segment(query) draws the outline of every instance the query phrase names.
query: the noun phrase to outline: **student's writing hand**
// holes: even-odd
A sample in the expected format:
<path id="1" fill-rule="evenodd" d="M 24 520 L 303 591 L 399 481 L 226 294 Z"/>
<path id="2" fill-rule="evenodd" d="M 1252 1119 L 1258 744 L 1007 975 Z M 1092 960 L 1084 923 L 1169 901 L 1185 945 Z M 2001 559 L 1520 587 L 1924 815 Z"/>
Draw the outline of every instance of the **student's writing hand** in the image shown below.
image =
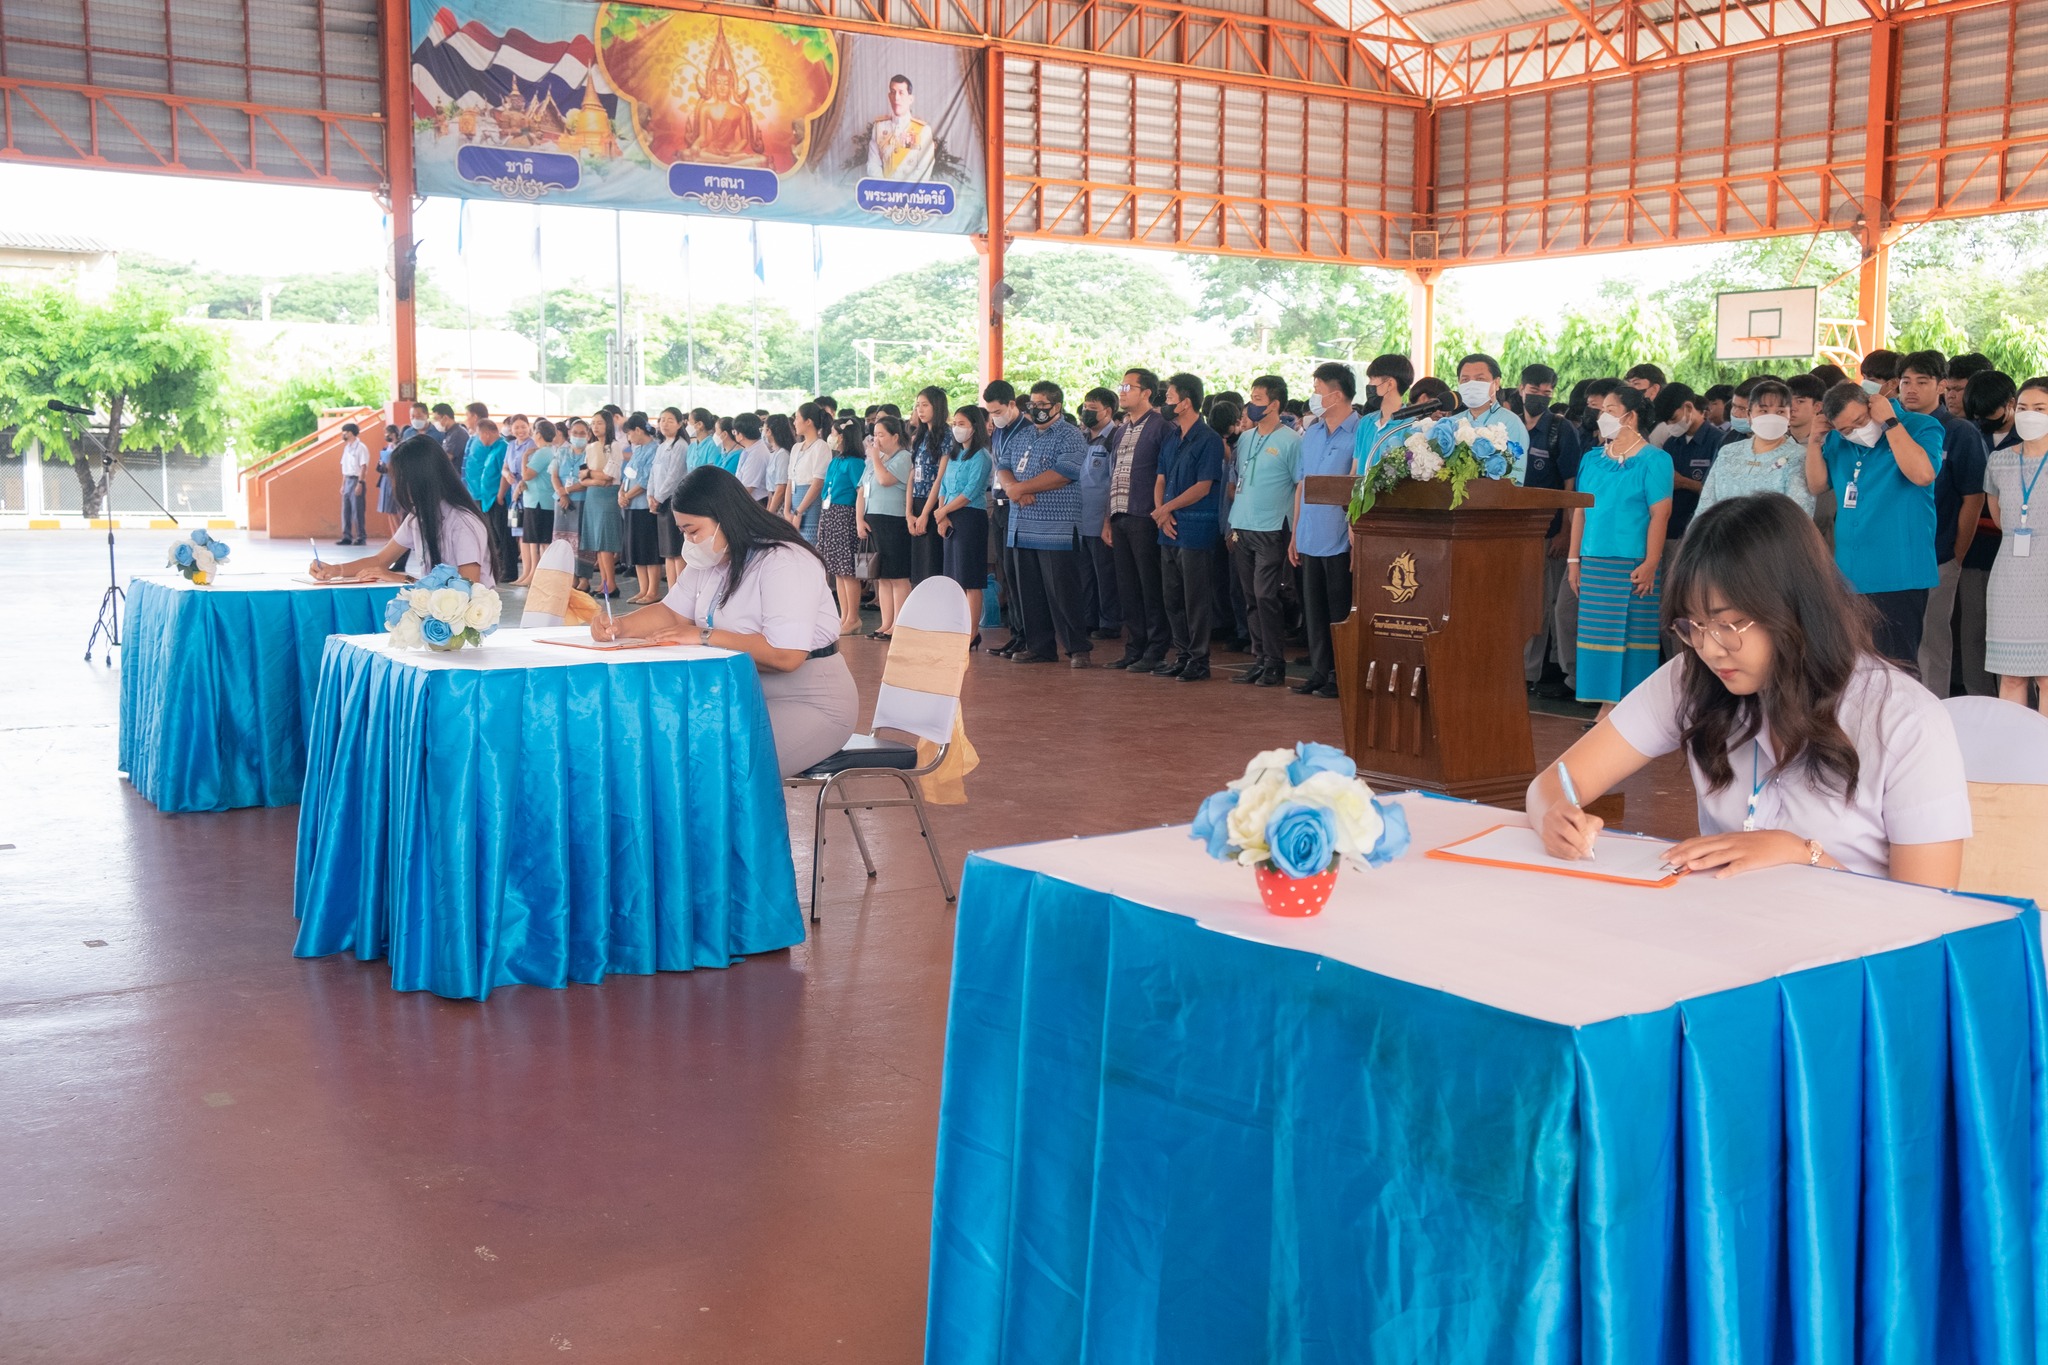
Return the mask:
<path id="1" fill-rule="evenodd" d="M 1806 841 L 1790 831 L 1765 830 L 1700 836 L 1675 845 L 1666 852 L 1666 863 L 1686 871 L 1699 872 L 1717 869 L 1717 879 L 1774 866 L 1807 863 L 1810 855 Z"/>
<path id="2" fill-rule="evenodd" d="M 1597 836 L 1604 826 L 1603 820 L 1566 801 L 1559 800 L 1551 804 L 1544 814 L 1538 831 L 1549 854 L 1554 857 L 1574 861 L 1587 857 L 1593 850 Z"/>

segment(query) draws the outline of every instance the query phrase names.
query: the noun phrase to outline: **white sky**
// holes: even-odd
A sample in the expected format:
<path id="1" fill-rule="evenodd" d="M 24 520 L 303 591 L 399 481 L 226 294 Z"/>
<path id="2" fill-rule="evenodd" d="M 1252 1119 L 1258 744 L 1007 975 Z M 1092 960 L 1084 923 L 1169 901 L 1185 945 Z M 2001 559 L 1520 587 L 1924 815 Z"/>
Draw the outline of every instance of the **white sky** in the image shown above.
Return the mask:
<path id="1" fill-rule="evenodd" d="M 0 163 L 0 228 L 92 235 L 118 249 L 263 276 L 383 267 L 385 229 L 381 210 L 368 193 L 57 168 Z M 458 254 L 458 200 L 430 199 L 415 217 L 421 263 L 460 304 L 467 275 L 480 317 L 495 312 L 494 300 L 531 294 L 540 282 L 532 257 L 536 223 L 542 232 L 542 262 L 551 288 L 574 280 L 609 294 L 615 277 L 614 216 L 611 211 L 469 200 Z M 1444 278 L 1456 284 L 1462 316 L 1484 333 L 1501 333 L 1522 316 L 1552 317 L 1567 304 L 1584 301 L 1608 278 L 1634 279 L 1651 287 L 1672 273 L 1696 268 L 1707 246 L 1457 269 Z M 754 293 L 747 224 L 696 216 L 627 212 L 620 221 L 628 283 L 659 272 L 666 290 L 680 294 L 683 232 L 690 233 L 693 298 L 703 302 L 746 302 Z M 825 227 L 821 304 L 932 260 L 972 258 L 966 237 Z M 760 227 L 766 277 L 761 293 L 806 318 L 813 307 L 810 228 L 765 222 Z M 1133 250 L 1186 289 L 1189 276 L 1175 255 Z M 1062 248 L 1024 242 L 1017 251 Z"/>

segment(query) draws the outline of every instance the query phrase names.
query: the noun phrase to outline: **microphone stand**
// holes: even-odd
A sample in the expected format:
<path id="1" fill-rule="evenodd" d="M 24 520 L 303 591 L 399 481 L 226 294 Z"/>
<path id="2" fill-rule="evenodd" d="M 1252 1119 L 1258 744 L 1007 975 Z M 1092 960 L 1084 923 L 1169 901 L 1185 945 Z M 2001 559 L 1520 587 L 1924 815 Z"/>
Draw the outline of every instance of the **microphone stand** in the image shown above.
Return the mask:
<path id="1" fill-rule="evenodd" d="M 103 656 L 105 664 L 111 668 L 113 650 L 121 646 L 120 627 L 125 604 L 125 594 L 120 586 L 115 561 L 115 533 L 116 521 L 111 508 L 111 486 L 114 470 L 118 467 L 158 510 L 176 526 L 179 522 L 116 455 L 91 429 L 88 422 L 81 432 L 97 448 L 102 466 L 99 494 L 107 524 L 109 584 L 102 598 L 94 626 L 84 653 L 85 661 L 91 662 L 94 650 L 104 636 L 107 646 Z"/>

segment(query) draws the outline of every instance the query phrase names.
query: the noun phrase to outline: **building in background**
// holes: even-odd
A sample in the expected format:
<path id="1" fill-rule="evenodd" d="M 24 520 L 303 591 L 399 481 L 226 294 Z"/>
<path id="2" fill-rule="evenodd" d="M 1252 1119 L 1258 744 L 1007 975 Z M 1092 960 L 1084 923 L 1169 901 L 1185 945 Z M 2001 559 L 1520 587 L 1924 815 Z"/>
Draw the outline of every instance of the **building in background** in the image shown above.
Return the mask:
<path id="1" fill-rule="evenodd" d="M 0 229 L 0 283 L 28 288 L 50 286 L 67 289 L 82 300 L 99 301 L 111 295 L 117 282 L 118 253 L 112 246 L 93 238 L 76 235 Z"/>

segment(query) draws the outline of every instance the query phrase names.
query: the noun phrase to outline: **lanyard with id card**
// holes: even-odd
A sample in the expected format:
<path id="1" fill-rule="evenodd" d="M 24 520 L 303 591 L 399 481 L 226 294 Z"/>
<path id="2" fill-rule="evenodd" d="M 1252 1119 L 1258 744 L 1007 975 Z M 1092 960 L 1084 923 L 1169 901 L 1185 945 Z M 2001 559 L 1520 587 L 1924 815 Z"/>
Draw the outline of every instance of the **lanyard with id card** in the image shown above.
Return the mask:
<path id="1" fill-rule="evenodd" d="M 2032 492 L 2040 477 L 2043 468 L 2048 466 L 2048 451 L 2038 460 L 2031 476 L 2026 473 L 2025 456 L 2022 450 L 2018 455 L 2022 481 L 2022 493 L 2020 523 L 2012 538 L 2012 556 L 2016 558 L 2031 557 L 2031 530 L 2029 526 L 2029 512 Z"/>
<path id="2" fill-rule="evenodd" d="M 1864 461 L 1860 456 L 1855 463 L 1851 477 L 1844 490 L 1841 506 L 1843 510 L 1854 510 L 1858 505 L 1858 498 L 1860 474 Z"/>

